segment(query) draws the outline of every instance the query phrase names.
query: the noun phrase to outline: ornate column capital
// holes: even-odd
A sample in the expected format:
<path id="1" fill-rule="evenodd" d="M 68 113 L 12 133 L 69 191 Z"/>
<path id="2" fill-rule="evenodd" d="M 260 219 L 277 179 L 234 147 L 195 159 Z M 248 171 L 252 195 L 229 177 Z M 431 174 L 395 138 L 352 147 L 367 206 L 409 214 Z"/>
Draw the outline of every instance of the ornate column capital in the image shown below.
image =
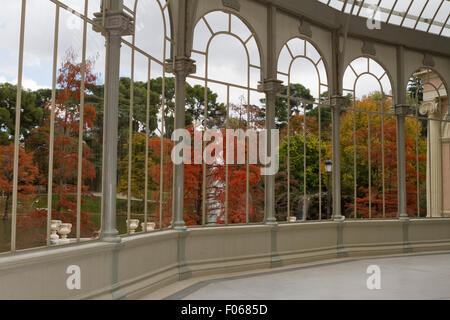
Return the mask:
<path id="1" fill-rule="evenodd" d="M 333 95 L 335 96 L 331 96 L 330 100 L 330 104 L 332 108 L 337 108 L 335 107 L 343 108 L 346 106 L 347 102 L 347 98 L 343 96 L 337 95 Z"/>
<path id="2" fill-rule="evenodd" d="M 166 72 L 176 74 L 180 74 L 185 77 L 189 76 L 188 75 L 196 73 L 196 68 L 195 61 L 187 57 L 177 57 L 174 59 L 168 59 L 164 67 Z"/>
<path id="3" fill-rule="evenodd" d="M 266 79 L 258 83 L 258 91 L 267 93 L 268 94 L 276 94 L 280 93 L 283 89 L 282 81 L 277 79 Z"/>
<path id="4" fill-rule="evenodd" d="M 432 116 L 439 113 L 439 103 L 437 97 L 436 99 L 429 101 L 423 101 L 419 108 L 419 112 L 421 115 L 425 115 Z"/>
<path id="5" fill-rule="evenodd" d="M 410 114 L 414 114 L 414 107 L 411 106 L 406 104 L 398 104 L 393 106 L 392 106 L 390 110 L 392 114 L 399 116 L 406 116 Z"/>
<path id="6" fill-rule="evenodd" d="M 106 9 L 104 19 L 103 17 L 103 13 L 101 12 L 94 13 L 95 18 L 94 19 L 93 29 L 94 31 L 102 33 L 102 35 L 106 36 L 106 33 L 110 33 L 122 36 L 130 35 L 134 34 L 135 26 L 133 17 L 122 10 L 110 10 Z"/>

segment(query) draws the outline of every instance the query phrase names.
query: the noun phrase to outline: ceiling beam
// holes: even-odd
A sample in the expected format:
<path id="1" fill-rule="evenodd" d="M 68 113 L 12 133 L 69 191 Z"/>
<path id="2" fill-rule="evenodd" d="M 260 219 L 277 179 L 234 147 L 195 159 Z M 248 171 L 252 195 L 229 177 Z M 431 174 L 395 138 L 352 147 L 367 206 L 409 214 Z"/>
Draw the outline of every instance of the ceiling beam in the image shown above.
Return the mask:
<path id="1" fill-rule="evenodd" d="M 396 46 L 401 45 L 409 49 L 421 52 L 427 52 L 431 54 L 448 57 L 450 58 L 450 38 L 385 23 L 381 22 L 381 29 L 370 30 L 367 26 L 367 18 L 351 15 L 348 31 L 348 37 L 372 41 Z M 340 28 L 344 25 L 349 14 L 343 13 L 316 0 L 253 0 L 262 3 L 275 5 L 280 11 L 284 12 L 307 21 L 316 26 L 332 31 Z"/>

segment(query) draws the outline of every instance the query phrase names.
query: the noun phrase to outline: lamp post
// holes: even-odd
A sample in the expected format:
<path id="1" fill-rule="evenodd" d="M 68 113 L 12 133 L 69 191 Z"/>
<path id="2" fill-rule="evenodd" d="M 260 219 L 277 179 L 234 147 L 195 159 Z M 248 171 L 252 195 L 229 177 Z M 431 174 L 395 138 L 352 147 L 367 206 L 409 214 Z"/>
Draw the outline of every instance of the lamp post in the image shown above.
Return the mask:
<path id="1" fill-rule="evenodd" d="M 329 219 L 331 214 L 331 201 L 330 182 L 330 176 L 332 172 L 332 170 L 333 162 L 330 160 L 326 160 L 325 163 L 325 170 L 327 174 L 327 219 Z"/>

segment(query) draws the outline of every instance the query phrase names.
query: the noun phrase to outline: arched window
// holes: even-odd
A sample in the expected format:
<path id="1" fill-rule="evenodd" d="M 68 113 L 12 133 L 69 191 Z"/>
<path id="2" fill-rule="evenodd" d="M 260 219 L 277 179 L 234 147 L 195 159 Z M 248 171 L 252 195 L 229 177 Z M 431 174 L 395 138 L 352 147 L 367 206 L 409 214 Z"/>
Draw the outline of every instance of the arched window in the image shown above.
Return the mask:
<path id="1" fill-rule="evenodd" d="M 57 225 L 51 220 L 60 220 L 65 223 L 64 230 L 70 231 L 71 241 L 83 241 L 94 237 L 101 224 L 102 136 L 103 93 L 105 66 L 105 38 L 93 30 L 93 13 L 99 11 L 101 1 L 52 1 L 48 0 L 36 1 L 5 2 L 0 14 L 0 37 L 4 40 L 0 48 L 1 61 L 0 66 L 0 114 L 0 161 L 2 169 L 0 176 L 1 194 L 6 195 L 5 218 L 3 224 L 9 239 L 1 239 L 0 252 L 66 243 L 70 241 L 59 241 L 56 231 Z M 18 163 L 16 168 L 10 170 L 9 164 Z M 20 120 L 17 125 L 8 119 Z M 17 181 L 12 180 L 13 175 L 17 176 Z M 10 190 L 4 188 L 11 185 Z"/>
<path id="2" fill-rule="evenodd" d="M 118 221 L 119 232 L 133 233 L 136 226 L 130 227 L 133 222 L 149 223 L 146 230 L 161 229 L 169 227 L 172 217 L 172 171 L 173 165 L 170 158 L 172 143 L 170 139 L 173 130 L 174 114 L 174 79 L 166 77 L 164 66 L 170 55 L 172 38 L 169 5 L 167 0 L 125 0 L 123 9 L 135 19 L 135 29 L 134 34 L 122 38 L 119 113 L 118 193 L 126 204 L 119 206 L 119 213 L 126 213 L 126 218 L 120 214 Z M 138 226 L 138 230 L 145 231 L 145 226 Z"/>
<path id="3" fill-rule="evenodd" d="M 188 77 L 188 101 L 187 110 L 189 125 L 195 133 L 211 129 L 221 130 L 224 134 L 226 129 L 243 130 L 263 128 L 264 123 L 264 110 L 261 104 L 264 95 L 257 91 L 257 86 L 261 78 L 261 66 L 259 45 L 256 35 L 242 19 L 234 14 L 222 11 L 213 11 L 200 18 L 195 27 L 194 33 L 192 58 L 196 61 L 197 73 Z M 185 169 L 191 176 L 185 180 L 185 215 L 187 224 L 242 223 L 261 222 L 264 215 L 264 184 L 257 164 L 249 164 L 249 145 L 247 144 L 245 164 L 236 163 L 232 164 L 217 160 L 214 164 L 186 165 Z"/>
<path id="4" fill-rule="evenodd" d="M 293 38 L 284 45 L 280 52 L 278 60 L 278 79 L 283 81 L 285 87 L 277 99 L 276 106 L 276 124 L 281 131 L 280 154 L 280 170 L 276 178 L 276 211 L 277 219 L 282 221 L 299 220 L 321 220 L 325 211 L 323 205 L 331 206 L 330 201 L 322 199 L 330 190 L 323 191 L 324 181 L 324 161 L 331 148 L 331 115 L 330 108 L 326 104 L 328 97 L 328 82 L 325 62 L 317 49 L 310 41 L 299 38 Z M 331 219 L 331 212 L 327 213 Z"/>
<path id="5" fill-rule="evenodd" d="M 341 116 L 342 182 L 344 209 L 345 215 L 351 218 L 376 218 L 395 217 L 397 213 L 397 156 L 396 117 L 391 113 L 392 99 L 392 88 L 389 76 L 384 68 L 372 58 L 361 57 L 352 61 L 346 69 L 343 79 L 343 92 L 348 98 L 348 107 L 344 109 Z"/>

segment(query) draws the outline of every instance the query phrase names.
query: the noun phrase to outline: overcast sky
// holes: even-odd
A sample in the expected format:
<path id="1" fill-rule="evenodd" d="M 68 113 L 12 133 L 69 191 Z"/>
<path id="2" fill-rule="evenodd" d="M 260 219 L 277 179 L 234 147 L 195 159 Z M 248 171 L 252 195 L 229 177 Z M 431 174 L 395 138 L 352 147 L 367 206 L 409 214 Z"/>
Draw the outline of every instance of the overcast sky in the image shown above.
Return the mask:
<path id="1" fill-rule="evenodd" d="M 212 41 L 209 49 L 208 78 L 245 86 L 249 83 L 255 89 L 260 78 L 260 59 L 255 39 L 251 37 L 245 48 L 239 40 L 246 41 L 252 33 L 239 19 L 232 17 L 231 30 L 238 38 L 218 34 Z M 51 88 L 52 72 L 55 12 L 55 5 L 48 0 L 27 0 L 23 81 L 24 87 L 34 90 L 38 88 Z M 16 0 L 2 1 L 0 16 L 0 83 L 5 82 L 17 83 L 17 75 L 21 0 Z M 164 18 L 155 0 L 139 1 L 136 31 L 136 45 L 158 60 L 162 60 L 164 51 L 163 22 L 168 20 L 167 14 Z M 66 10 L 60 10 L 58 53 L 58 68 L 67 50 L 72 49 L 81 58 L 83 24 L 81 19 Z M 291 83 L 298 82 L 309 88 L 316 99 L 319 93 L 318 78 L 326 85 L 325 69 L 322 62 L 317 65 L 319 73 L 313 63 L 304 59 L 296 59 L 292 65 L 291 74 Z M 104 73 L 104 39 L 88 25 L 87 44 L 87 57 L 95 60 L 94 72 L 98 74 L 98 83 L 103 83 Z M 211 35 L 202 20 L 195 30 L 194 48 L 202 52 L 206 51 L 206 44 Z M 228 30 L 228 19 L 226 13 L 210 13 L 206 18 L 214 32 Z M 378 81 L 369 76 L 363 76 L 356 86 L 358 97 L 379 89 Z M 135 61 L 135 80 L 147 81 L 148 58 L 136 52 Z M 131 50 L 126 46 L 122 46 L 121 76 L 131 76 Z M 279 71 L 287 72 L 288 66 L 292 59 L 284 48 L 279 59 Z M 226 86 L 210 83 L 210 89 L 219 94 L 219 102 L 227 102 Z M 205 55 L 193 54 L 193 59 L 197 61 L 197 75 L 203 77 L 205 73 Z M 236 88 L 230 88 L 230 101 L 236 103 L 243 94 L 247 100 L 247 91 Z M 304 45 L 299 41 L 294 41 L 288 45 L 294 55 L 302 54 Z M 356 72 L 367 72 L 367 60 L 362 59 L 352 63 Z M 352 89 L 355 78 L 353 72 L 346 72 L 344 83 L 345 89 Z M 62 0 L 79 12 L 83 12 L 83 0 Z M 93 19 L 93 13 L 97 11 L 101 0 L 89 0 L 88 16 Z M 307 45 L 307 54 L 315 63 L 320 60 L 320 56 L 312 46 Z M 151 78 L 161 76 L 162 67 L 156 63 L 151 63 Z M 254 91 L 250 92 L 250 102 L 257 104 L 263 95 Z M 384 72 L 378 65 L 371 63 L 370 71 L 380 77 Z M 387 94 L 391 91 L 386 75 L 382 80 L 383 88 Z M 204 84 L 204 81 L 188 80 L 192 84 Z M 327 87 L 322 85 L 321 92 L 326 91 Z M 248 62 L 257 67 L 248 67 Z M 249 70 L 251 79 L 246 76 Z M 131 37 L 125 38 L 131 42 Z M 127 0 L 126 4 L 134 1 Z M 281 80 L 288 81 L 281 76 Z"/>

